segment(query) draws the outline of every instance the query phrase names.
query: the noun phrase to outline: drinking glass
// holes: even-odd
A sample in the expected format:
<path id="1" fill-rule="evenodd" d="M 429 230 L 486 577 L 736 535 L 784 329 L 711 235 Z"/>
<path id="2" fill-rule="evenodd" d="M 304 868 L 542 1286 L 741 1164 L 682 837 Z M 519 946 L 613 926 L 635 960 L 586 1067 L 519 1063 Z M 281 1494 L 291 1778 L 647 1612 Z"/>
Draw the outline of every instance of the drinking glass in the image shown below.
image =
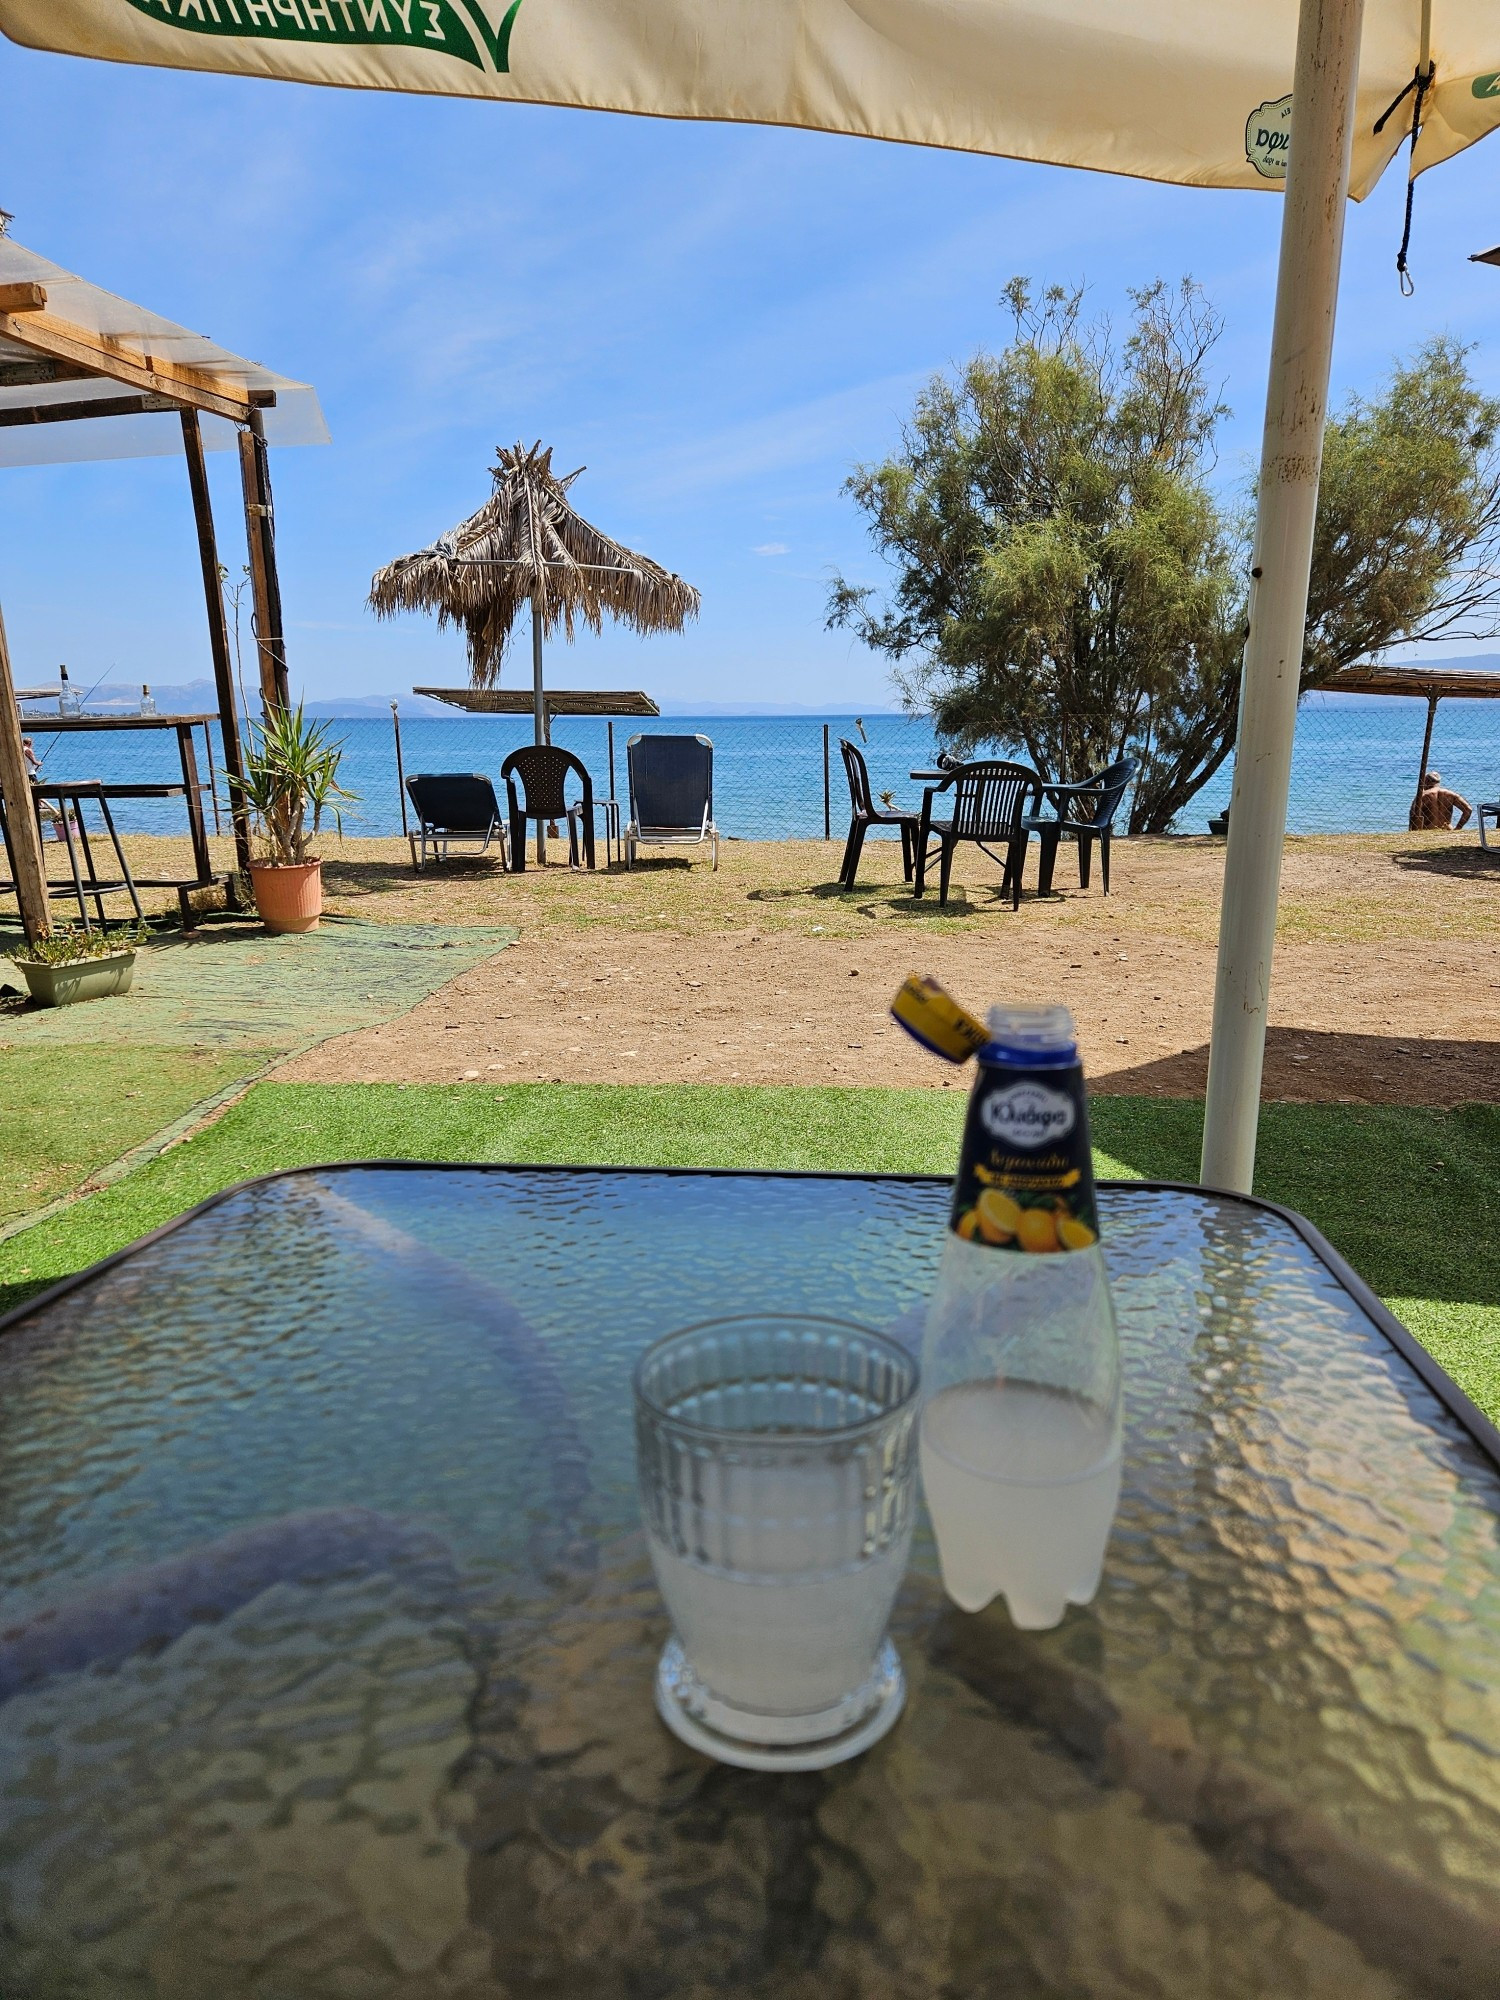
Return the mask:
<path id="1" fill-rule="evenodd" d="M 830 1317 L 765 1314 L 715 1320 L 671 1333 L 647 1349 L 634 1372 L 637 1460 L 642 1510 L 655 1574 L 675 1628 L 657 1667 L 656 1703 L 663 1720 L 684 1742 L 724 1762 L 754 1769 L 816 1770 L 855 1755 L 885 1734 L 902 1710 L 906 1684 L 885 1626 L 908 1559 L 914 1512 L 918 1364 L 904 1348 L 879 1332 Z"/>

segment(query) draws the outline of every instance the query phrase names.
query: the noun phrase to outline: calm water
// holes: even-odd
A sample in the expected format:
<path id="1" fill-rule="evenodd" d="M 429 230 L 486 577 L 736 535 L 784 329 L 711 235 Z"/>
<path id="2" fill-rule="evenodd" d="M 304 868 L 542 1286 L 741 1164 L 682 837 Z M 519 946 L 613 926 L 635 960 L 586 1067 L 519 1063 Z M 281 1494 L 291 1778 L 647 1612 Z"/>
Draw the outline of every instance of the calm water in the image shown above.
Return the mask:
<path id="1" fill-rule="evenodd" d="M 1420 757 L 1426 704 L 1407 699 L 1313 695 L 1302 704 L 1293 769 L 1290 824 L 1294 832 L 1377 831 L 1403 829 Z M 625 797 L 625 743 L 633 730 L 707 734 L 715 744 L 715 808 L 720 831 L 735 838 L 819 838 L 824 831 L 822 717 L 678 717 L 649 722 L 615 721 L 615 794 Z M 401 722 L 406 772 L 481 771 L 496 779 L 505 754 L 530 739 L 529 719 L 456 715 L 452 718 L 412 717 Z M 385 718 L 335 718 L 329 732 L 345 745 L 344 781 L 361 799 L 346 815 L 346 831 L 359 836 L 400 832 L 400 808 L 391 725 Z M 179 776 L 172 734 L 121 733 L 38 739 L 50 776 L 160 782 Z M 1439 707 L 1431 759 L 1450 783 L 1475 802 L 1500 791 L 1500 702 L 1450 700 Z M 932 764 L 938 745 L 928 724 L 893 714 L 865 718 L 865 751 L 875 792 L 888 788 L 913 811 L 921 802 L 909 773 Z M 559 719 L 553 737 L 587 763 L 599 797 L 611 792 L 607 727 L 603 719 Z M 838 737 L 860 738 L 848 714 L 828 717 L 833 832 L 840 837 L 847 826 L 848 797 L 838 749 Z M 179 802 L 121 802 L 116 817 L 128 829 L 173 831 L 183 824 Z M 1228 765 L 1183 814 L 1178 831 L 1201 833 L 1230 796 Z M 222 761 L 216 733 L 214 753 L 223 804 Z"/>

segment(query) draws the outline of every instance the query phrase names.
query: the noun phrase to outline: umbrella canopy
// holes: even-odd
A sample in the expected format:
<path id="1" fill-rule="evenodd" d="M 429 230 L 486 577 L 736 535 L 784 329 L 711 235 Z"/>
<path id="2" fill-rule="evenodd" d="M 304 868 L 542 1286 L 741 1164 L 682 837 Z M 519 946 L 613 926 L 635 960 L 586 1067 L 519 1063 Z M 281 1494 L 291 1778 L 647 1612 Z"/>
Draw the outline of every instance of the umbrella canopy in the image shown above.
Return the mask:
<path id="1" fill-rule="evenodd" d="M 643 634 L 680 630 L 700 609 L 699 591 L 651 559 L 611 539 L 582 517 L 568 501 L 568 490 L 584 468 L 559 478 L 551 469 L 552 452 L 538 444 L 497 449 L 492 495 L 478 511 L 426 549 L 395 559 L 374 576 L 368 602 L 379 617 L 415 610 L 436 613 L 440 629 L 457 624 L 466 636 L 472 685 L 483 690 L 497 684 L 504 655 L 523 606 L 530 609 L 538 741 L 545 733 L 541 697 L 541 640 L 561 628 L 571 642 L 580 623 L 600 632 L 606 614 Z"/>
<path id="2" fill-rule="evenodd" d="M 787 124 L 1220 187 L 1277 185 L 1285 177 L 1287 125 L 1298 17 L 1298 0 L 776 0 L 426 0 L 61 0 L 0 0 L 0 29 L 31 45 L 118 60 L 379 88 L 564 104 L 665 116 Z M 1424 108 L 1419 167 L 1440 161 L 1500 124 L 1500 45 L 1494 0 L 1434 0 L 1432 45 L 1437 71 Z M 1411 125 L 1398 117 L 1376 130 L 1380 112 L 1414 75 L 1422 0 L 1364 0 L 1352 188 L 1360 196 L 1371 188 Z"/>

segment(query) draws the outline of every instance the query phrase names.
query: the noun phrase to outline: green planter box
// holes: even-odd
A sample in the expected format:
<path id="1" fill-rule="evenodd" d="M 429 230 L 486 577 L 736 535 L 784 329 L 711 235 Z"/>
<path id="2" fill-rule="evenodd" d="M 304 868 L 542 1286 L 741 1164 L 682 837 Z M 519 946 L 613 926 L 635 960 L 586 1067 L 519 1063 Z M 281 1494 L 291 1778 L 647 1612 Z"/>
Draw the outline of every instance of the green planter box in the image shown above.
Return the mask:
<path id="1" fill-rule="evenodd" d="M 130 948 L 105 957 L 53 965 L 18 961 L 18 968 L 25 978 L 32 1000 L 43 1006 L 63 1006 L 86 1000 L 121 995 L 131 989 L 136 952 Z"/>

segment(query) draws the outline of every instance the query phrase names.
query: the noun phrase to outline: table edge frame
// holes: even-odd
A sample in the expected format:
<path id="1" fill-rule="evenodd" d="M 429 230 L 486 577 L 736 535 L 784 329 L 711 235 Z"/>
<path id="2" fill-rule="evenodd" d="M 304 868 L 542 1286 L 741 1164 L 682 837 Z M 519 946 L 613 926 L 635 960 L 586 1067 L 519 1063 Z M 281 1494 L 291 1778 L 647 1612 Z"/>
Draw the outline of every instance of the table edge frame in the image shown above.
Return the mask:
<path id="1" fill-rule="evenodd" d="M 855 1181 L 933 1187 L 951 1187 L 950 1175 L 839 1170 L 614 1166 L 567 1163 L 429 1161 L 379 1158 L 307 1164 L 275 1170 L 220 1190 L 114 1253 L 64 1278 L 0 1316 L 0 1338 L 87 1283 L 245 1191 L 302 1175 L 349 1171 L 506 1174 L 607 1173 L 611 1175 L 758 1180 Z M 1159 1179 L 1101 1180 L 1098 1185 L 1111 1191 L 1178 1194 L 1232 1201 L 1274 1216 L 1286 1224 L 1348 1294 L 1493 1465 L 1500 1470 L 1500 1431 L 1317 1229 L 1295 1210 L 1260 1197 L 1201 1185 Z"/>

